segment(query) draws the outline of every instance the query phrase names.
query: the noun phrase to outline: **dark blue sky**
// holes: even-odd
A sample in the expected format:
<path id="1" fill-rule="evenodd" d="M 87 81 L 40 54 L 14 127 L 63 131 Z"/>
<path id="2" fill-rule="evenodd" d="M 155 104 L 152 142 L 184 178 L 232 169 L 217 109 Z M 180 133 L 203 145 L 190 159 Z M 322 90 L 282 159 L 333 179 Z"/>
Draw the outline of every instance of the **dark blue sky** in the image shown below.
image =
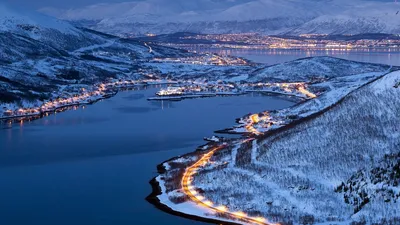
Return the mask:
<path id="1" fill-rule="evenodd" d="M 67 8 L 65 9 L 71 8 L 75 8 L 94 4 L 101 3 L 114 3 L 119 2 L 140 1 L 144 1 L 142 0 L 0 0 L 2 2 L 6 2 L 7 4 L 16 5 L 19 7 L 35 9 L 44 8 L 42 7 L 46 7 Z M 392 2 L 395 0 L 374 0 L 377 1 Z M 193 0 L 187 0 L 190 1 L 195 1 Z M 174 0 L 169 0 L 172 1 Z"/>
<path id="2" fill-rule="evenodd" d="M 122 2 L 137 1 L 141 1 L 139 0 L 0 0 L 1 2 L 5 2 L 8 4 L 20 7 L 27 8 L 37 9 L 45 7 L 67 8 L 75 8 L 94 4 L 101 3 L 111 3 Z"/>
<path id="3" fill-rule="evenodd" d="M 94 4 L 101 3 L 110 3 L 123 2 L 138 1 L 142 1 L 140 0 L 0 0 L 0 1 L 5 2 L 12 5 L 16 5 L 19 7 L 38 9 L 44 7 L 69 8 L 75 8 Z"/>

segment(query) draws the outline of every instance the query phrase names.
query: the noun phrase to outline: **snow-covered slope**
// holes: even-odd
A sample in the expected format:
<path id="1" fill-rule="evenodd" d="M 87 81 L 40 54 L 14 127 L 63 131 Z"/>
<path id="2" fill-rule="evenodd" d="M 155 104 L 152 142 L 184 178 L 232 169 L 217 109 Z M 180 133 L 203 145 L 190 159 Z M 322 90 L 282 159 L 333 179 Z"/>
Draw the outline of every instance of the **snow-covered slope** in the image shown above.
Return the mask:
<path id="1" fill-rule="evenodd" d="M 86 29 L 78 29 L 66 22 L 35 13 L 11 9 L 1 4 L 0 6 L 0 102 L 14 102 L 22 99 L 29 100 L 45 99 L 51 97 L 51 93 L 56 92 L 64 85 L 79 84 L 92 84 L 105 79 L 115 77 L 136 76 L 140 68 L 139 62 L 156 57 L 177 57 L 189 54 L 184 51 L 153 45 L 148 45 L 142 42 L 124 39 Z"/>
<path id="2" fill-rule="evenodd" d="M 346 202 L 343 194 L 334 192 L 337 186 L 351 178 L 357 171 L 362 170 L 366 172 L 372 168 L 379 167 L 386 154 L 399 154 L 399 138 L 400 134 L 399 125 L 400 102 L 398 97 L 400 93 L 400 89 L 395 87 L 400 80 L 400 70 L 389 74 L 375 82 L 351 94 L 339 105 L 313 121 L 307 122 L 287 131 L 263 141 L 258 156 L 259 166 L 263 168 L 274 168 L 276 174 L 272 177 L 267 176 L 269 180 L 290 191 L 291 187 L 309 186 L 309 189 L 292 192 L 284 201 L 289 205 L 295 203 L 289 198 L 301 200 L 309 205 L 304 209 L 298 208 L 289 214 L 305 215 L 310 213 L 317 219 L 329 218 L 329 213 L 342 220 L 352 219 L 358 221 L 367 220 L 367 224 L 374 222 L 379 222 L 384 219 L 391 220 L 396 217 L 396 213 L 400 208 L 399 202 L 393 197 L 390 202 L 385 202 L 383 197 L 371 198 L 369 203 L 361 208 L 362 200 L 355 206 Z M 381 188 L 387 191 L 396 187 L 382 184 Z M 278 141 L 272 141 L 280 137 L 284 137 Z M 271 181 L 277 176 L 282 178 Z M 371 193 L 374 191 L 371 183 Z M 322 194 L 324 198 L 318 199 Z M 355 207 L 360 208 L 354 212 Z"/>
<path id="3" fill-rule="evenodd" d="M 305 121 L 284 131 L 273 134 L 263 140 L 254 141 L 252 145 L 237 152 L 234 159 L 229 152 L 215 156 L 212 164 L 204 169 L 195 179 L 193 184 L 201 190 L 204 197 L 219 205 L 226 205 L 229 209 L 258 215 L 283 224 L 332 224 L 398 224 L 400 220 L 398 212 L 400 211 L 399 192 L 399 173 L 400 119 L 400 71 L 395 71 L 349 94 L 342 102 L 323 114 L 311 120 Z M 216 168 L 212 165 L 220 165 L 227 162 L 234 165 Z"/>
<path id="4" fill-rule="evenodd" d="M 41 28 L 58 30 L 64 33 L 77 34 L 79 31 L 68 23 L 62 21 L 54 18 L 37 13 L 29 11 L 16 11 L 10 8 L 3 4 L 0 4 L 0 31 L 4 32 L 7 31 L 23 31 L 16 29 L 19 27 L 15 27 L 15 24 L 35 26 L 40 26 Z"/>
<path id="5" fill-rule="evenodd" d="M 304 25 L 290 32 L 294 34 L 306 33 L 337 34 L 348 34 L 371 33 L 383 33 L 400 34 L 400 5 L 392 2 L 388 3 L 366 1 L 361 4 L 356 4 L 350 8 L 346 9 L 342 12 L 333 14 L 321 16 L 304 24 Z"/>
<path id="6" fill-rule="evenodd" d="M 335 191 L 339 193 L 343 193 L 345 203 L 350 204 L 354 206 L 354 211 L 358 212 L 364 208 L 362 207 L 368 206 L 368 203 L 372 201 L 374 202 L 378 201 L 391 202 L 395 203 L 400 200 L 400 152 L 398 153 L 385 155 L 382 161 L 378 162 L 370 167 L 359 171 L 352 176 L 347 181 L 342 183 Z"/>
<path id="7" fill-rule="evenodd" d="M 212 80 L 233 80 L 253 83 L 281 81 L 282 82 L 313 82 L 318 83 L 329 80 L 333 78 L 347 77 L 351 75 L 371 73 L 375 72 L 380 73 L 387 71 L 390 67 L 389 65 L 375 64 L 352 61 L 330 57 L 312 57 L 308 58 L 304 58 L 280 64 L 269 66 L 262 65 L 246 66 L 238 66 L 218 67 L 211 65 L 195 65 L 184 63 L 174 63 L 164 62 L 166 63 L 151 62 L 144 64 L 163 74 L 182 79 L 191 79 L 200 78 Z"/>
<path id="8" fill-rule="evenodd" d="M 41 9 L 42 12 L 64 19 L 77 21 L 82 20 L 95 20 L 91 24 L 92 28 L 106 32 L 120 34 L 171 33 L 183 31 L 205 33 L 223 33 L 256 32 L 270 34 L 326 33 L 331 34 L 381 33 L 400 33 L 400 12 L 400 5 L 392 2 L 353 0 L 355 1 L 335 0 L 307 0 L 303 1 L 291 0 L 238 0 L 234 1 L 226 0 L 196 0 L 192 1 L 146 0 L 146 1 L 109 4 L 98 4 L 76 9 L 65 10 L 50 8 Z"/>
<path id="9" fill-rule="evenodd" d="M 311 58 L 305 58 L 266 67 L 258 70 L 249 77 L 248 80 L 254 82 L 260 82 L 273 79 L 289 81 L 311 81 L 314 79 L 328 79 L 336 77 L 343 77 L 357 74 L 382 71 L 390 67 L 377 64 L 373 64 L 357 62 L 337 58 L 327 57 L 313 57 Z"/>

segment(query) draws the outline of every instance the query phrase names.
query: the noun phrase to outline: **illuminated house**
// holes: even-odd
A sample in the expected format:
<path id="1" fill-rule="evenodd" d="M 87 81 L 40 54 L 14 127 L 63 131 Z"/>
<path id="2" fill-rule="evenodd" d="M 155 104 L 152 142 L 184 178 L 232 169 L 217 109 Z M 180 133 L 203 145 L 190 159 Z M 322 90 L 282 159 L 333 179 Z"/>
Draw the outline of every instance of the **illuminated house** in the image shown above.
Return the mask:
<path id="1" fill-rule="evenodd" d="M 163 89 L 157 92 L 156 95 L 161 96 L 179 95 L 182 95 L 184 93 L 184 89 L 180 87 L 168 87 L 167 89 Z"/>

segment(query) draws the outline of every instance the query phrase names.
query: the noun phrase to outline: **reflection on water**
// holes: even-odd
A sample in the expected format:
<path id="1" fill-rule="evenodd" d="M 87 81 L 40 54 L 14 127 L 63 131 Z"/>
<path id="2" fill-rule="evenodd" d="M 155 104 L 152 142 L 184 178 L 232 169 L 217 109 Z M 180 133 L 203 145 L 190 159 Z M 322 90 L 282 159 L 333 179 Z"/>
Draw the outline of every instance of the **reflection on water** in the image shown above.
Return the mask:
<path id="1" fill-rule="evenodd" d="M 255 62 L 262 63 L 271 64 L 275 64 L 295 60 L 299 58 L 319 56 L 330 56 L 335 57 L 362 62 L 386 64 L 391 65 L 400 66 L 400 49 L 375 49 L 333 50 L 291 50 L 275 49 L 257 50 L 235 49 L 205 49 L 193 49 L 199 52 L 212 52 L 217 53 L 223 55 L 232 55 L 246 58 Z"/>
<path id="2" fill-rule="evenodd" d="M 175 101 L 166 101 L 163 100 L 159 101 L 149 101 L 149 104 L 156 107 L 160 108 L 162 110 L 166 110 L 172 108 L 173 108 L 176 106 L 173 104 L 177 102 Z"/>
<path id="3" fill-rule="evenodd" d="M 87 124 L 104 122 L 110 120 L 110 118 L 103 117 L 84 118 L 86 117 L 76 117 L 72 118 L 59 118 L 49 119 L 45 118 L 39 125 L 33 125 L 36 126 L 61 126 L 65 125 L 72 126 L 85 123 Z"/>
<path id="4" fill-rule="evenodd" d="M 145 95 L 141 94 L 132 94 L 124 97 L 123 98 L 127 100 L 133 100 L 131 101 L 136 100 L 137 100 L 145 98 Z"/>
<path id="5" fill-rule="evenodd" d="M 145 107 L 126 106 L 122 106 L 124 107 L 114 108 L 114 109 L 124 113 L 147 113 L 153 111 L 159 110 L 159 108 Z"/>

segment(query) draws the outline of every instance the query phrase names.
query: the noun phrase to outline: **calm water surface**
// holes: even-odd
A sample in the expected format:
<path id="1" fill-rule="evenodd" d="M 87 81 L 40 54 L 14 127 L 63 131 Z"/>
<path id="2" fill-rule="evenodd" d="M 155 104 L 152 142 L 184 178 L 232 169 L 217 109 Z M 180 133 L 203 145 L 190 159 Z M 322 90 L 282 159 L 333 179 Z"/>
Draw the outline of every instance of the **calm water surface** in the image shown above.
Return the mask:
<path id="1" fill-rule="evenodd" d="M 261 63 L 272 64 L 276 64 L 291 61 L 300 58 L 318 56 L 330 56 L 350 60 L 372 63 L 388 64 L 389 65 L 400 66 L 400 49 L 382 49 L 348 50 L 350 51 L 342 50 L 312 50 L 308 51 L 304 50 L 279 50 L 275 49 L 271 50 L 234 50 L 228 49 L 224 50 L 218 49 L 192 49 L 201 52 L 213 52 L 224 55 L 233 55 L 246 58 L 255 62 Z"/>
<path id="2" fill-rule="evenodd" d="M 153 95 L 157 89 L 152 88 L 146 90 L 122 92 L 115 97 L 75 111 L 69 111 L 21 125 L 14 125 L 10 128 L 0 130 L 0 225 L 62 225 L 66 224 L 103 225 L 125 225 L 157 224 L 176 225 L 203 224 L 167 214 L 155 208 L 144 200 L 151 191 L 151 187 L 147 182 L 156 175 L 156 165 L 172 157 L 194 151 L 199 145 L 204 144 L 203 137 L 213 135 L 212 131 L 225 128 L 234 124 L 234 119 L 248 113 L 287 107 L 294 104 L 277 98 L 255 95 L 196 99 L 177 102 L 150 102 L 145 99 Z"/>

